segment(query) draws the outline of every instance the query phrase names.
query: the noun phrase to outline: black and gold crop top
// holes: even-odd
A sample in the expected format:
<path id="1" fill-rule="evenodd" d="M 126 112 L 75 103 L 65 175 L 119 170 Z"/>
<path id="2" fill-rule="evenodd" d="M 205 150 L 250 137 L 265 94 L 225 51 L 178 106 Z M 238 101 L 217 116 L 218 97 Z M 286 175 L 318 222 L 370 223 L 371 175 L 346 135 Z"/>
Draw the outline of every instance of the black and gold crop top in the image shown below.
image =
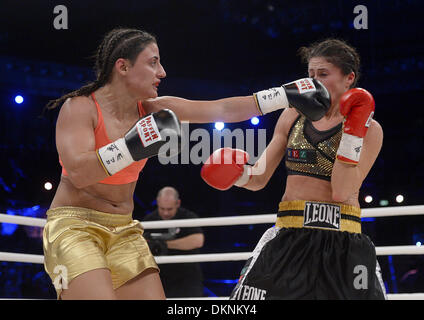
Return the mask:
<path id="1" fill-rule="evenodd" d="M 286 166 L 288 175 L 303 175 L 310 176 L 329 181 L 331 180 L 332 169 L 336 158 L 336 154 L 340 141 L 342 133 L 342 123 L 328 130 L 320 131 L 313 127 L 312 123 L 303 116 L 299 116 L 295 121 L 290 130 L 288 136 L 288 140 L 286 152 Z"/>

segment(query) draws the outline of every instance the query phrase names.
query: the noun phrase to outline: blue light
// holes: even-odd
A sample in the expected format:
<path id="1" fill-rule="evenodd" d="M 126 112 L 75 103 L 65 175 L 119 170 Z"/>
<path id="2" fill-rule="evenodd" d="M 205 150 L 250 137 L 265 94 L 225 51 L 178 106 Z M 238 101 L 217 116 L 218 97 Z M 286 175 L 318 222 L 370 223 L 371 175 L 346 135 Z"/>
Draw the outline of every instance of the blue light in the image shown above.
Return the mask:
<path id="1" fill-rule="evenodd" d="M 225 125 L 223 122 L 216 122 L 215 125 L 215 129 L 219 130 L 219 131 L 223 129 Z"/>
<path id="2" fill-rule="evenodd" d="M 21 95 L 16 95 L 14 101 L 15 99 L 15 103 L 19 104 L 23 103 L 24 99 Z"/>
<path id="3" fill-rule="evenodd" d="M 1 223 L 0 226 L 0 234 L 8 236 L 13 234 L 17 228 L 18 226 L 17 224 L 5 223 Z"/>
<path id="4" fill-rule="evenodd" d="M 0 176 L 0 186 L 2 186 L 5 191 L 10 193 L 11 191 L 12 193 L 12 189 L 8 186 L 6 184 L 2 178 Z"/>
<path id="5" fill-rule="evenodd" d="M 250 120 L 253 125 L 255 125 L 259 124 L 260 121 L 258 117 L 252 117 L 254 118 L 250 118 L 252 119 Z"/>
<path id="6" fill-rule="evenodd" d="M 392 289 L 393 293 L 397 293 L 398 292 L 396 279 L 396 275 L 393 262 L 393 259 L 391 255 L 388 256 L 389 267 L 391 278 L 393 288 Z"/>
<path id="7" fill-rule="evenodd" d="M 3 235 L 7 235 L 5 236 L 11 235 L 14 233 L 18 226 L 17 224 L 7 223 L 1 223 L 0 226 L 0 234 Z M 15 212 L 9 209 L 7 211 L 6 209 L 6 214 L 11 215 L 15 215 Z"/>
<path id="8" fill-rule="evenodd" d="M 239 280 L 240 279 L 208 279 L 205 281 L 212 283 L 231 284 L 237 284 Z"/>
<path id="9" fill-rule="evenodd" d="M 241 243 L 235 242 L 234 245 L 234 247 L 247 247 L 247 244 L 245 243 Z"/>

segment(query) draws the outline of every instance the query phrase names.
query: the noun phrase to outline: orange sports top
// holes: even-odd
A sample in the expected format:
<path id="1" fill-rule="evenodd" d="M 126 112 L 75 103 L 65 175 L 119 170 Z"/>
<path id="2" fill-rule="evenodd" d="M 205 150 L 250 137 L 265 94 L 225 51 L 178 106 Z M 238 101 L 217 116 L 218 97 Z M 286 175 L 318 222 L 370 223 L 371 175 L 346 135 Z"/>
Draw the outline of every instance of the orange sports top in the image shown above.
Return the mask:
<path id="1" fill-rule="evenodd" d="M 98 183 L 107 184 L 111 184 L 115 185 L 124 184 L 130 183 L 138 180 L 139 174 L 145 165 L 148 159 L 142 159 L 144 160 L 137 161 L 133 163 L 127 167 L 113 175 L 108 177 Z M 112 142 L 108 137 L 107 134 L 102 114 L 99 104 L 95 98 L 94 93 L 91 94 L 97 109 L 98 121 L 97 125 L 94 131 L 95 137 L 95 148 L 96 150 Z M 146 113 L 142 106 L 141 101 L 137 102 L 140 117 L 146 116 Z M 62 167 L 62 175 L 66 176 L 68 175 L 59 156 L 59 161 Z"/>

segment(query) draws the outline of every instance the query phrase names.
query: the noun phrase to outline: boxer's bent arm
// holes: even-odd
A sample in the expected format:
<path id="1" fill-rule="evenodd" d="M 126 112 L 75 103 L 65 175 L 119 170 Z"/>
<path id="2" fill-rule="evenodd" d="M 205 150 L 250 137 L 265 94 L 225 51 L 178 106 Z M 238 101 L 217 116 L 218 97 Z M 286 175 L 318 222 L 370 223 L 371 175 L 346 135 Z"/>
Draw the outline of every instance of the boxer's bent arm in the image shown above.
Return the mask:
<path id="1" fill-rule="evenodd" d="M 332 197 L 335 202 L 344 202 L 352 196 L 353 194 L 358 192 L 364 179 L 365 179 L 374 163 L 382 147 L 383 135 L 383 131 L 381 127 L 377 122 L 373 120 L 364 140 L 360 158 L 358 165 L 347 164 L 336 160 L 333 167 L 331 182 L 332 190 Z"/>
<path id="2" fill-rule="evenodd" d="M 156 112 L 162 109 L 167 108 L 175 112 L 180 121 L 187 121 L 195 123 L 206 123 L 218 121 L 227 122 L 238 122 L 247 120 L 255 116 L 259 116 L 260 114 L 254 98 L 253 96 L 233 97 L 209 101 L 203 101 L 189 100 L 177 97 L 168 96 L 164 96 L 153 99 L 150 99 L 143 101 L 143 106 L 147 112 Z"/>
<path id="3" fill-rule="evenodd" d="M 65 102 L 60 111 L 56 126 L 56 144 L 59 155 L 71 181 L 76 188 L 82 188 L 102 180 L 108 176 L 99 161 L 95 149 L 94 120 L 93 111 L 96 111 L 89 103 L 86 97 L 75 97 Z"/>
<path id="4" fill-rule="evenodd" d="M 191 250 L 203 247 L 204 241 L 204 235 L 201 233 L 195 233 L 178 239 L 170 240 L 166 241 L 168 249 L 188 250 Z"/>
<path id="5" fill-rule="evenodd" d="M 286 109 L 280 116 L 275 128 L 273 136 L 271 141 L 261 156 L 252 168 L 252 175 L 248 183 L 242 187 L 246 188 L 246 189 L 254 191 L 259 190 L 265 187 L 283 158 L 284 157 L 287 145 L 288 133 L 291 126 L 298 115 L 295 109 Z"/>

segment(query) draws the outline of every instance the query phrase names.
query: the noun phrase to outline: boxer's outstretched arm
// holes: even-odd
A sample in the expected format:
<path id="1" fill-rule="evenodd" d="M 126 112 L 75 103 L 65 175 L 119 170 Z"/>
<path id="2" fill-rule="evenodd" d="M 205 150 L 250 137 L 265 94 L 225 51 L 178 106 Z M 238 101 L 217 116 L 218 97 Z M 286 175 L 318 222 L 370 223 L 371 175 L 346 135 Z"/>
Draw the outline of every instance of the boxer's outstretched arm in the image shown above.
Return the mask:
<path id="1" fill-rule="evenodd" d="M 261 115 L 260 113 L 253 96 L 238 97 L 234 97 L 208 101 L 198 101 L 169 96 L 165 96 L 143 101 L 143 106 L 147 112 L 157 112 L 158 110 L 167 108 L 173 110 L 181 121 L 188 121 L 196 123 L 207 123 L 219 121 L 226 122 L 238 122 L 247 120 L 255 116 Z"/>
<path id="2" fill-rule="evenodd" d="M 218 121 L 227 122 L 238 122 L 250 119 L 254 116 L 266 114 L 274 111 L 291 107 L 296 109 L 312 121 L 317 121 L 325 115 L 330 106 L 330 96 L 326 88 L 317 80 L 310 78 L 303 78 L 281 86 L 257 92 L 250 96 L 225 98 L 211 101 L 196 101 L 175 97 L 165 96 L 143 101 L 143 105 L 147 112 L 156 112 L 161 109 L 167 108 L 173 110 L 181 121 L 188 121 L 198 123 L 205 123 Z"/>
<path id="3" fill-rule="evenodd" d="M 201 175 L 204 181 L 214 188 L 221 190 L 226 190 L 235 185 L 241 187 L 254 191 L 262 189 L 268 182 L 284 156 L 287 144 L 287 138 L 289 129 L 291 124 L 298 115 L 295 110 L 289 109 L 281 114 L 274 131 L 273 139 L 253 166 L 247 165 L 249 157 L 247 153 L 239 149 L 224 148 L 216 150 L 208 159 L 203 166 L 201 171 Z"/>

